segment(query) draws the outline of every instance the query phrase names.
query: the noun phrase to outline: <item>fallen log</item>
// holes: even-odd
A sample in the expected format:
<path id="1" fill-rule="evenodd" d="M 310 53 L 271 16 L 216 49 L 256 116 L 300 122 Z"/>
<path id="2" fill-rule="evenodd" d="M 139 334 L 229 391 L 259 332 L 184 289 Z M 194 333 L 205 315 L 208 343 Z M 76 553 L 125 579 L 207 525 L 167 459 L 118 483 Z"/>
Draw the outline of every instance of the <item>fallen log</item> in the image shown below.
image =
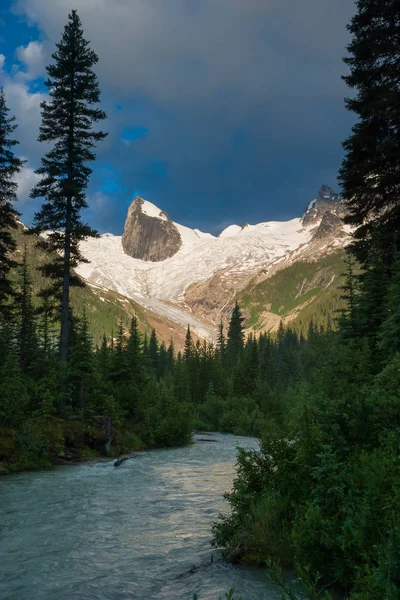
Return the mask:
<path id="1" fill-rule="evenodd" d="M 226 562 L 232 563 L 233 564 L 238 563 L 244 554 L 245 554 L 246 550 L 244 547 L 239 546 L 231 551 L 225 558 Z"/>
<path id="2" fill-rule="evenodd" d="M 123 456 L 116 460 L 113 465 L 114 467 L 118 467 L 126 461 L 130 459 L 136 458 L 135 457 L 136 455 L 132 454 L 134 455 L 124 456 Z"/>

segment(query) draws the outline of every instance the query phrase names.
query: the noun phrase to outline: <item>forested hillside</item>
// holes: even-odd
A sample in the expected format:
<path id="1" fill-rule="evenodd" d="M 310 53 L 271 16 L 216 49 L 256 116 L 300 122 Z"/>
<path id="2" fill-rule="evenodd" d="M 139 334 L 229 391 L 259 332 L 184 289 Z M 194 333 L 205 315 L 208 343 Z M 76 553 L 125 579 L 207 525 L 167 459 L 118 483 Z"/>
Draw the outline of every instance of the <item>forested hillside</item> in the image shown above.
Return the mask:
<path id="1" fill-rule="evenodd" d="M 299 334 L 306 336 L 311 322 L 315 327 L 335 327 L 337 312 L 344 307 L 341 289 L 345 267 L 345 252 L 342 250 L 312 261 L 298 261 L 259 282 L 260 275 L 252 281 L 240 294 L 238 299 L 246 317 L 246 328 L 256 333 L 262 330 L 270 330 L 276 333 L 281 321 Z"/>

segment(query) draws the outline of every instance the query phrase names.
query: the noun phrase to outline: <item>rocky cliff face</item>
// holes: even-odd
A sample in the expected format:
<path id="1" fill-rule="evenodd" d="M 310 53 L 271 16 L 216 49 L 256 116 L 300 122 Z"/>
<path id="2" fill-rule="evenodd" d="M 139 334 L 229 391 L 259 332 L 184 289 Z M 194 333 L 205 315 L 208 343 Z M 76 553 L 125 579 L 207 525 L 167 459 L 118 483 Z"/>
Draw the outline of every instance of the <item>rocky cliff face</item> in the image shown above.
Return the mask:
<path id="1" fill-rule="evenodd" d="M 323 185 L 320 189 L 316 197 L 308 206 L 303 216 L 302 220 L 303 226 L 308 226 L 314 224 L 320 219 L 324 217 L 325 213 L 331 212 L 339 216 L 342 211 L 342 201 L 339 195 L 332 190 L 329 186 Z"/>
<path id="2" fill-rule="evenodd" d="M 309 226 L 315 225 L 316 228 L 312 240 L 322 240 L 328 238 L 339 238 L 348 237 L 344 229 L 343 217 L 345 216 L 345 209 L 341 197 L 336 193 L 327 185 L 323 185 L 320 189 L 316 198 L 308 206 L 302 218 L 302 225 Z"/>
<path id="3" fill-rule="evenodd" d="M 147 261 L 157 262 L 162 261 L 175 255 L 182 245 L 182 241 L 179 231 L 166 212 L 160 210 L 154 205 L 140 197 L 136 197 L 130 206 L 124 228 L 122 239 L 122 246 L 125 253 L 131 257 Z"/>
<path id="4" fill-rule="evenodd" d="M 325 240 L 333 237 L 337 239 L 347 237 L 347 235 L 343 228 L 343 223 L 342 216 L 332 211 L 327 211 L 323 216 L 321 222 L 312 239 L 313 240 Z"/>

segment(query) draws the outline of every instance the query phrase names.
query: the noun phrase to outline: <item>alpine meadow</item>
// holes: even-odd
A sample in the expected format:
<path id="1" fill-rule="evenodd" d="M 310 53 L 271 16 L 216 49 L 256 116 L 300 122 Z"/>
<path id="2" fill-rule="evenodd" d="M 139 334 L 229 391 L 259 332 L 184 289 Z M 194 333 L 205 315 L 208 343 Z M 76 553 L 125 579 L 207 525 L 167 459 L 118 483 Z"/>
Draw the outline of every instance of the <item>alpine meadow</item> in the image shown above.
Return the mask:
<path id="1" fill-rule="evenodd" d="M 171 0 L 170 14 L 158 2 L 116 2 L 112 12 L 103 0 L 95 7 L 78 0 L 57 43 L 54 38 L 68 1 L 48 6 L 40 0 L 13 2 L 0 14 L 21 39 L 12 68 L 0 53 L 0 337 L 0 515 L 4 526 L 0 538 L 0 596 L 10 600 L 53 599 L 246 600 L 400 600 L 400 0 L 340 0 L 336 11 L 352 8 L 342 66 L 347 132 L 339 162 L 316 164 L 309 148 L 320 125 L 320 114 L 300 115 L 303 91 L 290 95 L 291 62 L 282 71 L 280 51 L 295 54 L 323 39 L 312 15 L 318 9 L 314 0 L 306 0 L 301 19 L 291 2 L 222 3 L 224 32 L 205 15 L 223 18 L 216 6 Z M 307 71 L 314 100 L 329 112 L 339 92 L 317 92 L 340 45 L 328 33 L 315 70 Z M 293 192 L 290 201 L 270 200 L 267 165 L 260 194 L 257 187 L 260 165 L 251 153 L 261 143 L 272 166 L 283 147 L 279 184 Z M 218 214 L 218 196 L 226 212 L 256 215 L 256 207 L 271 220 L 238 226 Z M 293 147 L 321 187 L 312 201 L 313 187 L 295 181 L 300 169 L 290 164 Z M 259 96 L 265 84 L 251 81 L 262 47 L 271 80 L 267 96 Z M 280 111 L 289 103 L 297 116 L 290 137 Z M 337 105 L 328 116 L 324 136 L 336 135 Z M 269 18 L 268 49 L 254 41 Z M 170 186 L 164 202 L 168 212 L 142 197 L 148 194 L 159 200 Z M 35 110 L 35 139 L 29 142 L 28 116 Z M 286 31 L 283 6 L 298 23 Z M 20 97 L 34 97 L 24 115 L 20 110 Z M 193 205 L 209 184 L 211 199 Z M 125 34 L 132 24 L 131 50 L 126 54 Z M 271 138 L 255 115 L 261 107 Z M 235 115 L 234 135 L 221 133 Z M 207 136 L 207 160 L 202 162 L 203 135 Z M 330 176 L 341 192 L 319 180 Z M 335 27 L 328 0 L 320 0 Z M 146 88 L 148 65 L 152 65 L 151 84 Z M 244 175 L 246 196 L 237 180 Z M 193 135 L 189 150 L 182 140 Z M 189 177 L 193 198 L 185 192 Z"/>

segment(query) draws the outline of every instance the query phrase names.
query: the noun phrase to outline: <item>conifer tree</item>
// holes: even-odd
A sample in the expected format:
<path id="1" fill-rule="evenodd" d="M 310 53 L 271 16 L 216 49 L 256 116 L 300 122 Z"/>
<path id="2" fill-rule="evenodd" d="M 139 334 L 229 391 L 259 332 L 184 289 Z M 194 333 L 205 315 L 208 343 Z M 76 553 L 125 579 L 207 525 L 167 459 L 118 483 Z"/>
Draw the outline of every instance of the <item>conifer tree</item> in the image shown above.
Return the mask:
<path id="1" fill-rule="evenodd" d="M 185 339 L 183 358 L 187 364 L 190 360 L 192 356 L 193 352 L 193 343 L 191 333 L 190 325 L 188 325 L 186 334 Z"/>
<path id="2" fill-rule="evenodd" d="M 151 369 L 151 362 L 149 352 L 149 340 L 147 332 L 145 332 L 143 338 L 143 344 L 142 351 L 144 367 L 147 372 Z"/>
<path id="3" fill-rule="evenodd" d="M 357 121 L 352 130 L 352 134 L 344 143 L 346 154 L 340 173 L 340 178 L 349 214 L 346 219 L 347 223 L 357 227 L 353 250 L 362 264 L 366 261 L 373 237 L 377 234 L 386 241 L 387 253 L 391 254 L 390 246 L 387 242 L 392 238 L 392 232 L 400 230 L 400 199 L 399 192 L 400 152 L 400 90 L 399 83 L 400 57 L 399 43 L 400 35 L 400 6 L 398 0 L 357 0 L 357 12 L 348 28 L 353 38 L 348 48 L 349 56 L 343 60 L 350 67 L 350 72 L 344 79 L 349 87 L 357 93 L 346 101 L 347 108 L 357 115 Z"/>
<path id="4" fill-rule="evenodd" d="M 40 344 L 45 358 L 48 358 L 50 354 L 54 349 L 54 335 L 52 335 L 52 308 L 50 299 L 47 293 L 43 293 L 41 296 L 42 302 L 40 308 L 36 309 L 39 315 L 38 331 L 40 335 Z"/>
<path id="5" fill-rule="evenodd" d="M 112 380 L 118 383 L 122 381 L 126 381 L 128 377 L 127 374 L 128 371 L 126 361 L 126 347 L 127 341 L 125 335 L 124 323 L 121 316 L 118 327 L 117 335 L 112 353 L 112 367 L 111 376 Z"/>
<path id="6" fill-rule="evenodd" d="M 158 368 L 159 359 L 158 350 L 158 342 L 156 333 L 155 329 L 153 329 L 150 336 L 149 345 L 149 354 L 150 364 L 154 374 L 157 374 Z"/>
<path id="7" fill-rule="evenodd" d="M 361 335 L 368 338 L 373 347 L 375 347 L 380 328 L 385 317 L 386 302 L 392 270 L 387 268 L 385 264 L 385 251 L 377 243 L 375 238 L 371 247 L 364 271 L 360 275 L 359 295 L 356 312 L 357 318 L 357 326 Z"/>
<path id="8" fill-rule="evenodd" d="M 260 378 L 263 383 L 268 383 L 272 387 L 276 384 L 277 374 L 276 353 L 274 353 L 274 345 L 270 338 L 266 335 L 260 337 L 259 343 L 260 365 Z"/>
<path id="9" fill-rule="evenodd" d="M 168 371 L 172 371 L 173 369 L 175 356 L 175 352 L 173 340 L 171 339 L 170 343 L 167 350 L 167 369 Z"/>
<path id="10" fill-rule="evenodd" d="M 257 340 L 251 336 L 250 336 L 240 360 L 236 368 L 234 376 L 234 390 L 236 395 L 241 396 L 252 395 L 256 387 L 259 373 L 259 368 L 260 364 L 259 359 L 259 352 Z"/>
<path id="11" fill-rule="evenodd" d="M 74 389 L 74 395 L 77 406 L 83 412 L 85 411 L 87 394 L 90 383 L 90 376 L 93 370 L 93 345 L 89 330 L 89 325 L 85 309 L 83 314 L 76 325 L 76 333 L 74 341 L 70 351 L 70 358 L 68 367 L 69 377 Z"/>
<path id="12" fill-rule="evenodd" d="M 227 357 L 229 364 L 232 368 L 236 365 L 243 349 L 244 341 L 244 329 L 243 324 L 244 318 L 236 300 L 236 302 L 231 317 L 228 330 L 227 343 Z"/>
<path id="13" fill-rule="evenodd" d="M 218 329 L 217 343 L 216 345 L 218 353 L 221 363 L 225 362 L 226 354 L 226 343 L 223 324 L 221 319 Z"/>
<path id="14" fill-rule="evenodd" d="M 79 242 L 90 236 L 95 236 L 96 232 L 82 220 L 81 211 L 87 207 L 85 193 L 92 170 L 88 167 L 88 163 L 95 160 L 94 145 L 105 137 L 105 133 L 93 130 L 93 124 L 105 118 L 105 112 L 92 106 L 99 102 L 100 92 L 96 75 L 92 69 L 99 59 L 89 47 L 89 43 L 83 36 L 83 30 L 77 12 L 72 10 L 60 42 L 52 56 L 54 63 L 47 67 L 48 77 L 47 84 L 51 101 L 42 103 L 42 122 L 38 141 L 54 144 L 42 159 L 42 165 L 36 172 L 43 177 L 31 191 L 31 198 L 45 198 L 40 210 L 34 217 L 34 232 L 52 231 L 47 237 L 40 240 L 39 246 L 52 254 L 51 260 L 40 268 L 53 284 L 49 288 L 61 301 L 60 359 L 65 363 L 68 356 L 69 297 L 71 285 L 81 285 L 81 281 L 73 272 L 74 267 L 85 261 L 79 250 Z"/>
<path id="15" fill-rule="evenodd" d="M 393 273 L 388 291 L 388 295 L 385 308 L 383 307 L 385 316 L 380 329 L 379 336 L 379 344 L 381 349 L 390 357 L 395 355 L 400 352 L 400 257 L 397 258 L 393 266 Z"/>
<path id="16" fill-rule="evenodd" d="M 167 350 L 166 346 L 164 342 L 162 342 L 159 347 L 158 366 L 157 376 L 159 380 L 160 379 L 164 377 L 166 371 L 167 365 Z"/>
<path id="17" fill-rule="evenodd" d="M 343 292 L 341 298 L 345 303 L 345 307 L 340 312 L 339 324 L 341 333 L 345 339 L 355 339 L 359 333 L 359 328 L 357 325 L 356 309 L 357 311 L 357 291 L 356 280 L 354 272 L 354 260 L 351 254 L 347 254 L 345 261 L 346 266 L 345 279 L 344 284 L 339 288 Z"/>
<path id="18" fill-rule="evenodd" d="M 10 425 L 14 425 L 23 421 L 25 417 L 25 411 L 29 404 L 30 399 L 20 367 L 17 355 L 15 351 L 11 350 L 8 355 L 4 364 L 0 369 L 0 424 L 3 423 Z"/>
<path id="19" fill-rule="evenodd" d="M 26 372 L 37 357 L 38 345 L 35 314 L 32 298 L 32 284 L 28 268 L 27 255 L 27 248 L 25 247 L 22 264 L 19 267 L 19 280 L 15 297 L 15 302 L 17 321 L 17 336 L 20 365 L 22 372 Z"/>
<path id="20" fill-rule="evenodd" d="M 111 350 L 109 346 L 106 334 L 103 334 L 102 342 L 96 353 L 97 362 L 99 371 L 104 380 L 104 381 L 108 381 L 110 375 L 111 361 Z"/>
<path id="21" fill-rule="evenodd" d="M 126 359 L 129 378 L 135 383 L 139 385 L 143 380 L 143 363 L 141 349 L 141 336 L 139 332 L 137 317 L 133 315 L 131 322 L 129 337 L 126 348 Z"/>
<path id="22" fill-rule="evenodd" d="M 13 205 L 17 198 L 17 184 L 14 177 L 20 172 L 23 165 L 23 161 L 14 155 L 13 148 L 19 143 L 10 137 L 16 129 L 15 117 L 8 117 L 9 110 L 6 104 L 5 92 L 1 88 L 0 93 L 0 309 L 4 309 L 4 304 L 7 299 L 12 293 L 12 287 L 8 277 L 9 272 L 15 263 L 11 258 L 10 253 L 15 250 L 16 244 L 12 236 L 12 229 L 15 229 L 17 225 L 16 220 L 19 214 L 15 209 Z"/>
<path id="23" fill-rule="evenodd" d="M 15 342 L 16 340 L 16 328 L 15 319 L 7 319 L 5 314 L 0 314 L 0 368 L 7 359 L 11 351 L 16 352 Z"/>
<path id="24" fill-rule="evenodd" d="M 284 327 L 282 319 L 279 324 L 278 330 L 277 333 L 277 342 L 278 348 L 282 347 L 285 341 L 286 335 L 285 329 Z M 310 327 L 312 327 L 312 322 L 310 322 Z"/>

